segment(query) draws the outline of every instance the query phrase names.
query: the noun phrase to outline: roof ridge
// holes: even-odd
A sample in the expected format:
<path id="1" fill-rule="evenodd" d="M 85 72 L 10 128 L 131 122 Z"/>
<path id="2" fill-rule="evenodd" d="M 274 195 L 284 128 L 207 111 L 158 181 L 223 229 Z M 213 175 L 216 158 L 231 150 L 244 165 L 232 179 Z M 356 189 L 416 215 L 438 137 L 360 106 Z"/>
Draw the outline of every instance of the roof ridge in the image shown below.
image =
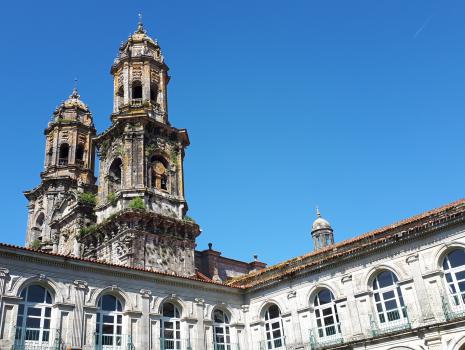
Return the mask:
<path id="1" fill-rule="evenodd" d="M 322 255 L 327 252 L 336 249 L 336 250 L 350 245 L 351 244 L 369 237 L 373 237 L 379 234 L 385 233 L 408 224 L 413 223 L 448 210 L 457 207 L 461 204 L 465 204 L 465 198 L 463 198 L 441 206 L 406 218 L 388 225 L 383 226 L 379 228 L 345 240 L 317 251 L 313 251 L 284 261 L 270 266 L 264 269 L 257 270 L 246 275 L 239 276 L 228 281 L 228 285 L 234 286 L 238 286 L 240 282 L 247 280 L 284 267 L 287 265 L 289 266 L 293 263 L 304 260 L 311 257 Z M 245 287 L 250 286 L 247 283 Z"/>

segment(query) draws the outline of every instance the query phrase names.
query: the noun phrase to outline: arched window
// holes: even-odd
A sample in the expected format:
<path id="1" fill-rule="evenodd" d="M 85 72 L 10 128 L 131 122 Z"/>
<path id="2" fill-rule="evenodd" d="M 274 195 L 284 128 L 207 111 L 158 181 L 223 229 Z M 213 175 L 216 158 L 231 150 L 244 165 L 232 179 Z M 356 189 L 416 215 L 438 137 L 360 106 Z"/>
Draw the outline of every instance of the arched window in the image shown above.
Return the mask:
<path id="1" fill-rule="evenodd" d="M 109 169 L 108 179 L 109 181 L 109 192 L 115 192 L 121 188 L 122 178 L 122 162 L 120 158 L 117 158 L 113 160 Z"/>
<path id="2" fill-rule="evenodd" d="M 465 249 L 455 249 L 447 254 L 444 259 L 443 262 L 444 277 L 450 299 L 453 307 L 465 307 Z"/>
<path id="3" fill-rule="evenodd" d="M 321 341 L 329 341 L 332 339 L 339 339 L 341 335 L 340 325 L 336 305 L 334 301 L 334 297 L 331 291 L 327 289 L 323 289 L 314 297 L 314 311 L 317 328 L 314 335 Z"/>
<path id="4" fill-rule="evenodd" d="M 30 285 L 22 291 L 21 296 L 22 300 L 18 307 L 18 314 L 16 324 L 15 344 L 24 346 L 29 345 L 32 347 L 38 346 L 49 346 L 52 342 L 54 337 L 51 332 L 52 295 L 47 289 L 39 285 Z"/>
<path id="5" fill-rule="evenodd" d="M 274 305 L 269 306 L 265 313 L 265 322 L 266 344 L 266 349 L 279 349 L 285 346 L 284 340 L 284 336 L 282 324 L 281 314 L 280 310 L 278 306 L 273 304 Z"/>
<path id="6" fill-rule="evenodd" d="M 161 190 L 168 191 L 168 162 L 163 158 L 159 156 L 153 156 L 151 160 L 151 186 Z"/>
<path id="7" fill-rule="evenodd" d="M 76 150 L 75 159 L 77 164 L 82 164 L 84 155 L 84 145 L 82 144 L 78 144 Z"/>
<path id="8" fill-rule="evenodd" d="M 63 143 L 60 145 L 59 152 L 59 165 L 67 165 L 68 163 L 69 150 L 69 146 L 67 143 Z"/>
<path id="9" fill-rule="evenodd" d="M 37 239 L 40 240 L 41 240 L 41 238 L 43 226 L 45 220 L 45 216 L 43 212 L 41 212 L 37 217 L 35 221 L 35 223 L 32 229 L 33 233 L 33 237 L 31 237 L 31 242 Z"/>
<path id="10" fill-rule="evenodd" d="M 398 323 L 407 322 L 407 313 L 400 288 L 397 284 L 398 280 L 395 274 L 390 271 L 383 271 L 377 275 L 373 282 L 373 295 L 378 317 L 378 320 L 381 327 L 385 326 L 392 322 Z"/>
<path id="11" fill-rule="evenodd" d="M 111 349 L 119 349 L 119 347 L 123 345 L 122 332 L 122 321 L 123 317 L 122 310 L 122 302 L 112 295 L 108 294 L 101 296 L 98 302 L 98 308 L 96 322 L 96 336 L 95 341 L 97 349 L 104 348 L 107 346 Z"/>
<path id="12" fill-rule="evenodd" d="M 132 99 L 134 100 L 138 100 L 142 99 L 142 86 L 140 82 L 136 81 L 132 83 Z"/>
<path id="13" fill-rule="evenodd" d="M 165 350 L 176 350 L 181 349 L 181 337 L 180 316 L 180 312 L 176 305 L 169 302 L 163 303 L 162 314 L 161 326 L 160 328 L 161 348 Z"/>
<path id="14" fill-rule="evenodd" d="M 229 318 L 222 310 L 216 309 L 213 314 L 213 332 L 214 350 L 231 350 Z"/>
<path id="15" fill-rule="evenodd" d="M 157 85 L 153 84 L 150 87 L 150 99 L 152 102 L 153 103 L 157 103 L 158 89 Z"/>

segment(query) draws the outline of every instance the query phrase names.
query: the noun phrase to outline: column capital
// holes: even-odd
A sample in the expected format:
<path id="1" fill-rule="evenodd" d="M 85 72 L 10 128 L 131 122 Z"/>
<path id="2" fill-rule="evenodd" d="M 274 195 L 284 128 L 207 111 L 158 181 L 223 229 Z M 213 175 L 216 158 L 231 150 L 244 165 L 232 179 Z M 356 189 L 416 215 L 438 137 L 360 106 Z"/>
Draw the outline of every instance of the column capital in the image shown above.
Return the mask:
<path id="1" fill-rule="evenodd" d="M 75 280 L 73 283 L 76 289 L 86 289 L 88 287 L 88 283 L 86 281 L 80 280 Z"/>
<path id="2" fill-rule="evenodd" d="M 0 278 L 4 278 L 8 277 L 9 273 L 9 270 L 6 268 L 0 268 Z"/>
<path id="3" fill-rule="evenodd" d="M 152 293 L 151 290 L 143 289 L 142 288 L 139 292 L 143 298 L 150 298 Z"/>
<path id="4" fill-rule="evenodd" d="M 200 306 L 204 306 L 205 304 L 205 300 L 202 298 L 195 298 L 194 300 L 196 304 Z"/>

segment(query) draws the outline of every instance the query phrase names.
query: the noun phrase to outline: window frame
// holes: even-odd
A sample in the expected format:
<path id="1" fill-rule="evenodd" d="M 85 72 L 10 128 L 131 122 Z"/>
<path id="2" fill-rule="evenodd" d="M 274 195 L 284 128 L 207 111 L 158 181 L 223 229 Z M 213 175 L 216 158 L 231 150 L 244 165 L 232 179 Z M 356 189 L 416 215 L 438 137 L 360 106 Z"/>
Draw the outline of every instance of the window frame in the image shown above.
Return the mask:
<path id="1" fill-rule="evenodd" d="M 231 350 L 231 338 L 230 325 L 230 321 L 229 317 L 227 313 L 220 309 L 214 309 L 213 314 L 213 322 L 212 326 L 213 330 L 213 342 L 215 350 Z M 216 321 L 215 313 L 221 313 L 224 321 L 220 322 Z M 223 342 L 217 340 L 221 337 L 223 337 Z M 222 332 L 218 332 L 219 329 Z"/>
<path id="2" fill-rule="evenodd" d="M 181 349 L 182 345 L 181 316 L 181 310 L 175 303 L 167 301 L 162 304 L 161 316 L 160 321 L 160 339 L 161 345 L 163 350 L 176 350 Z M 164 308 L 166 304 L 170 304 L 174 307 L 173 316 L 165 316 L 165 312 Z M 168 332 L 172 332 L 172 337 L 167 337 L 164 335 Z M 172 323 L 172 327 L 166 327 L 166 323 Z"/>
<path id="3" fill-rule="evenodd" d="M 281 313 L 279 306 L 275 304 L 270 304 L 267 308 L 264 314 L 264 318 L 265 344 L 267 350 L 278 349 L 283 349 L 285 346 L 285 337 L 284 330 Z M 278 311 L 278 317 L 271 318 L 270 314 L 270 310 L 272 307 L 276 307 Z M 280 335 L 275 337 L 274 333 L 279 331 Z"/>
<path id="4" fill-rule="evenodd" d="M 403 298 L 402 292 L 398 283 L 398 278 L 396 274 L 390 270 L 383 270 L 378 272 L 373 279 L 372 286 L 374 308 L 376 313 L 376 317 L 378 324 L 381 328 L 386 327 L 394 323 L 403 323 L 408 322 L 406 307 Z M 380 287 L 379 278 L 384 273 L 389 273 L 391 278 L 392 283 L 383 287 Z M 388 309 L 387 304 L 387 303 L 394 301 L 396 305 L 395 308 Z M 387 293 L 392 293 L 392 297 L 386 297 Z M 394 318 L 396 314 L 399 318 Z"/>
<path id="5" fill-rule="evenodd" d="M 313 300 L 313 308 L 316 333 L 316 338 L 322 340 L 331 339 L 337 337 L 342 336 L 340 322 L 335 301 L 334 295 L 330 289 L 326 288 L 321 288 L 316 294 Z M 320 298 L 320 294 L 327 291 L 330 295 L 330 301 L 322 304 Z M 327 317 L 331 317 L 333 319 L 333 323 L 327 325 L 325 319 L 329 318 Z M 328 329 L 332 328 L 335 329 L 333 333 L 329 335 Z M 325 315 L 325 310 L 330 310 L 330 313 Z"/>
<path id="6" fill-rule="evenodd" d="M 47 288 L 39 284 L 31 284 L 23 288 L 20 295 L 23 299 L 18 305 L 18 310 L 16 320 L 15 343 L 34 346 L 43 346 L 52 344 L 52 317 L 54 298 L 52 292 Z M 32 301 L 28 301 L 31 287 L 38 287 L 43 289 L 44 302 Z M 39 327 L 34 327 L 28 326 L 29 320 L 36 320 L 39 319 Z M 29 312 L 31 310 L 41 310 L 39 315 Z M 35 338 L 35 334 L 37 334 L 37 339 L 27 339 L 31 336 Z"/>
<path id="7" fill-rule="evenodd" d="M 117 296 L 110 294 L 105 294 L 100 296 L 98 303 L 98 307 L 96 317 L 96 327 L 95 346 L 101 349 L 106 349 L 111 350 L 118 349 L 122 349 L 124 345 L 123 332 L 123 303 Z M 110 297 L 115 298 L 115 310 L 103 310 L 103 298 Z M 112 333 L 105 333 L 105 327 L 112 327 Z"/>
<path id="8" fill-rule="evenodd" d="M 465 307 L 465 286 L 461 290 L 460 284 L 465 284 L 465 264 L 460 265 L 456 267 L 452 267 L 449 256 L 456 251 L 462 251 L 463 254 L 465 254 L 465 249 L 461 247 L 458 247 L 447 252 L 444 256 L 442 260 L 443 279 L 445 286 L 446 291 L 452 308 L 459 308 L 461 309 Z M 456 274 L 463 273 L 463 278 L 459 279 Z M 447 262 L 447 268 L 443 267 Z M 450 281 L 448 281 L 448 276 L 450 276 Z"/>

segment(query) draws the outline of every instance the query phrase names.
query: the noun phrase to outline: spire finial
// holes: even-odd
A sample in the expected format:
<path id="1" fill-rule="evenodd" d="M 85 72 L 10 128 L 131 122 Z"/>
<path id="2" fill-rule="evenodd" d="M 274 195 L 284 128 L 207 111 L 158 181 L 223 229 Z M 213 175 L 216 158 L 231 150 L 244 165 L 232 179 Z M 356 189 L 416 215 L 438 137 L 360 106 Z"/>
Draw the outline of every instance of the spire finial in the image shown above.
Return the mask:
<path id="1" fill-rule="evenodd" d="M 78 79 L 76 78 L 75 77 L 74 82 L 73 91 L 71 96 L 70 97 L 70 98 L 74 98 L 79 99 L 80 97 L 78 93 L 77 84 L 78 83 Z"/>
<path id="2" fill-rule="evenodd" d="M 138 26 L 137 33 L 145 33 L 143 26 L 142 18 L 142 14 L 140 12 L 138 15 Z"/>
<path id="3" fill-rule="evenodd" d="M 321 217 L 321 212 L 320 214 L 319 206 L 316 206 L 316 211 L 317 217 Z"/>

